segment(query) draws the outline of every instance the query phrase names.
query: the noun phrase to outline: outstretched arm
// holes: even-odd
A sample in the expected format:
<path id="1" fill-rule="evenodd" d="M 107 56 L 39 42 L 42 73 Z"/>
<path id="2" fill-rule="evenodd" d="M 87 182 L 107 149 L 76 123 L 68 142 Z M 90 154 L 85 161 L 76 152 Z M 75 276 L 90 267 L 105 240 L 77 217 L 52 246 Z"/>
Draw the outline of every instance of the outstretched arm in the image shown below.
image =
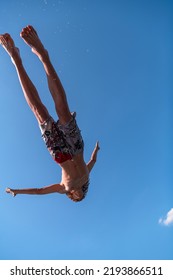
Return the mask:
<path id="1" fill-rule="evenodd" d="M 97 160 L 97 154 L 100 149 L 98 140 L 97 142 L 94 149 L 92 154 L 91 157 L 91 158 L 87 165 L 89 171 L 90 173 Z"/>
<path id="2" fill-rule="evenodd" d="M 57 193 L 55 192 L 62 194 L 66 193 L 65 192 L 65 191 L 64 187 L 60 184 L 55 184 L 41 188 L 37 188 L 21 189 L 12 189 L 8 188 L 7 187 L 6 192 L 12 194 L 14 196 L 16 196 L 18 194 L 22 194 L 39 195 L 54 193 Z"/>

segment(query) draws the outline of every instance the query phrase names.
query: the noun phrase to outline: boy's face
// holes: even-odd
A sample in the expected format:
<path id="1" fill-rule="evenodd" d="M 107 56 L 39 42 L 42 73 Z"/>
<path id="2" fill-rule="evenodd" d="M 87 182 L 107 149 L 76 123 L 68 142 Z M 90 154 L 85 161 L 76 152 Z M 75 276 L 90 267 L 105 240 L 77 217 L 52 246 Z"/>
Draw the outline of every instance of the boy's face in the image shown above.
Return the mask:
<path id="1" fill-rule="evenodd" d="M 68 193 L 68 197 L 75 201 L 79 201 L 83 198 L 83 194 L 82 190 L 72 190 Z"/>

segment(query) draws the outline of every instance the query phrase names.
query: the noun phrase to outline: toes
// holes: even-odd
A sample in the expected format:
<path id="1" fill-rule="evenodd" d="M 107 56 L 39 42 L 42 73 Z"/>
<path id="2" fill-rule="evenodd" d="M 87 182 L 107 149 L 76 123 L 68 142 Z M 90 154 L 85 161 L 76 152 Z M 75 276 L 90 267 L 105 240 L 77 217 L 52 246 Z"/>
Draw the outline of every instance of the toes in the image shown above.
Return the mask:
<path id="1" fill-rule="evenodd" d="M 0 36 L 0 44 L 5 45 L 7 45 L 7 42 L 10 37 L 10 35 L 6 33 L 7 34 L 1 35 Z"/>
<path id="2" fill-rule="evenodd" d="M 26 26 L 25 28 L 23 28 L 20 34 L 23 36 L 27 36 L 29 33 L 30 32 Z"/>
<path id="3" fill-rule="evenodd" d="M 28 28 L 34 33 L 38 36 L 36 30 L 32 27 L 34 26 L 28 25 Z"/>
<path id="4" fill-rule="evenodd" d="M 22 38 L 26 36 L 25 35 L 24 29 L 23 29 L 20 34 L 20 35 Z"/>
<path id="5" fill-rule="evenodd" d="M 0 35 L 0 43 L 1 45 L 4 39 L 3 35 Z"/>
<path id="6" fill-rule="evenodd" d="M 23 28 L 20 34 L 21 38 L 22 37 L 26 35 L 26 31 L 25 28 Z"/>
<path id="7" fill-rule="evenodd" d="M 38 36 L 36 30 L 30 25 L 29 25 L 24 28 L 22 30 L 20 34 L 21 37 L 27 36 L 34 35 Z"/>
<path id="8" fill-rule="evenodd" d="M 27 29 L 23 29 L 20 34 L 21 37 L 25 39 L 26 38 L 28 37 L 29 33 Z"/>
<path id="9" fill-rule="evenodd" d="M 8 33 L 6 33 L 3 35 L 7 38 L 11 37 L 10 36 L 10 34 Z"/>
<path id="10" fill-rule="evenodd" d="M 10 37 L 11 36 L 7 33 L 0 35 L 0 40 L 5 41 L 9 39 Z"/>

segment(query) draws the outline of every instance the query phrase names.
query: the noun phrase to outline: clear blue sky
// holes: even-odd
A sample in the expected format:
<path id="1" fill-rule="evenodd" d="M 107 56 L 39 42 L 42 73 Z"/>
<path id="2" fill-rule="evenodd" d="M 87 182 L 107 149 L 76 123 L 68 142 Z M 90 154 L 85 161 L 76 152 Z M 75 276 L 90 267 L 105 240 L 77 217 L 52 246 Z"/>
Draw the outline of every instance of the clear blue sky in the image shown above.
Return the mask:
<path id="1" fill-rule="evenodd" d="M 92 173 L 90 187 L 87 198 L 82 203 L 74 203 L 65 196 L 56 194 L 45 196 L 18 196 L 14 198 L 4 192 L 6 187 L 19 188 L 40 187 L 59 182 L 62 170 L 53 161 L 47 151 L 41 138 L 37 122 L 25 102 L 14 67 L 4 49 L 0 48 L 0 110 L 1 118 L 0 159 L 0 259 L 173 259 L 173 219 L 172 210 L 173 206 L 172 147 L 172 71 L 173 59 L 172 52 L 173 46 L 172 35 L 173 1 L 149 0 L 112 0 L 105 1 L 93 0 L 26 0 L 7 1 L 2 0 L 0 12 L 0 33 L 9 32 L 20 50 L 23 61 L 29 75 L 36 86 L 43 101 L 52 115 L 56 118 L 53 102 L 49 93 L 43 68 L 37 58 L 24 43 L 19 36 L 21 29 L 30 23 L 36 28 L 49 54 L 67 93 L 71 111 L 77 111 L 77 119 L 85 141 L 85 158 L 88 162 L 96 141 L 99 140 L 101 148 L 96 166 Z"/>

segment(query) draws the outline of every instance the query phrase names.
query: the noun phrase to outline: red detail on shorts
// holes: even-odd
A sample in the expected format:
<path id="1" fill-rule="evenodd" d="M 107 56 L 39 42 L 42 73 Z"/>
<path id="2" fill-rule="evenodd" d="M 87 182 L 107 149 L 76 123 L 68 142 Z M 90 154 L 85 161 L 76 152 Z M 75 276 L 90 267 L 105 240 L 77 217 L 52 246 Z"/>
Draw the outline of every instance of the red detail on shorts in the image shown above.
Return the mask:
<path id="1" fill-rule="evenodd" d="M 71 160 L 72 158 L 73 157 L 69 154 L 57 153 L 55 157 L 55 161 L 58 163 L 62 163 L 68 160 Z"/>

